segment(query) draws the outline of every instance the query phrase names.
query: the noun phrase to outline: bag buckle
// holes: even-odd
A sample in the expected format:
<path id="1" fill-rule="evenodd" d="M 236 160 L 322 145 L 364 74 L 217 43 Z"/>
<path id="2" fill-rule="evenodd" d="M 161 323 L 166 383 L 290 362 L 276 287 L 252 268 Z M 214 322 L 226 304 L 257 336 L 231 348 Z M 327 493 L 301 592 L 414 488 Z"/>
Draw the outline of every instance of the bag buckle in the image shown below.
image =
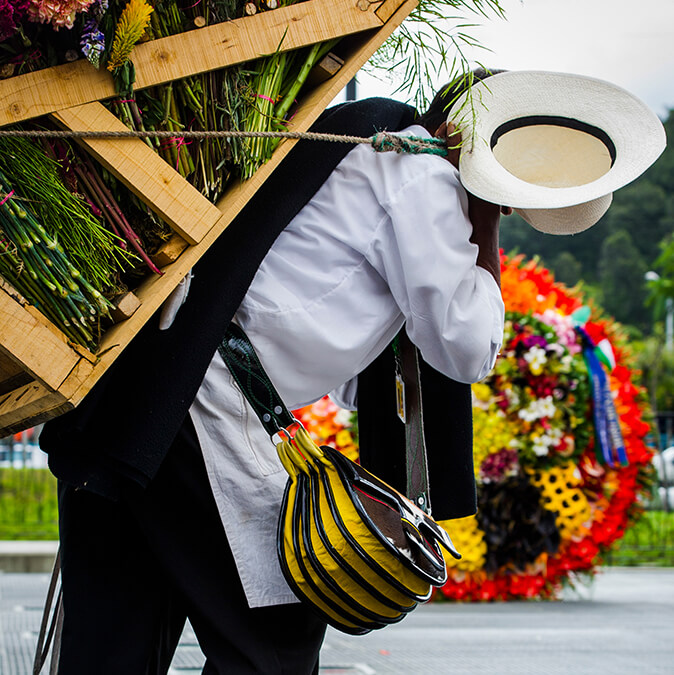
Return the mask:
<path id="1" fill-rule="evenodd" d="M 280 426 L 277 421 L 277 431 L 271 438 L 271 439 L 275 446 L 282 442 L 292 442 L 294 439 L 297 432 L 300 428 L 304 428 L 303 424 L 298 419 L 293 417 L 293 422 L 285 427 Z"/>

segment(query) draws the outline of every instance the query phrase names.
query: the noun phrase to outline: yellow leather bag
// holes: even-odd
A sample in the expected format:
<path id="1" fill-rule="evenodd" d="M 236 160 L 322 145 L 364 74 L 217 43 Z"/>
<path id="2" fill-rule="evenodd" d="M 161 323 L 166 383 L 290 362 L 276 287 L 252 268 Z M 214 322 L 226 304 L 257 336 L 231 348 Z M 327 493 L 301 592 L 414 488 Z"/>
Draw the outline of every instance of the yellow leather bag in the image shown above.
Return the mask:
<path id="1" fill-rule="evenodd" d="M 279 518 L 277 545 L 279 561 L 286 580 L 299 599 L 307 603 L 330 625 L 349 634 L 362 634 L 398 621 L 431 596 L 432 587 L 444 584 L 448 575 L 440 545 L 455 557 L 459 557 L 447 533 L 426 513 L 408 498 L 329 446 L 317 446 L 302 425 L 288 412 L 262 368 L 249 341 L 241 329 L 232 324 L 220 348 L 220 352 L 241 388 L 275 442 L 280 459 L 289 476 Z"/>

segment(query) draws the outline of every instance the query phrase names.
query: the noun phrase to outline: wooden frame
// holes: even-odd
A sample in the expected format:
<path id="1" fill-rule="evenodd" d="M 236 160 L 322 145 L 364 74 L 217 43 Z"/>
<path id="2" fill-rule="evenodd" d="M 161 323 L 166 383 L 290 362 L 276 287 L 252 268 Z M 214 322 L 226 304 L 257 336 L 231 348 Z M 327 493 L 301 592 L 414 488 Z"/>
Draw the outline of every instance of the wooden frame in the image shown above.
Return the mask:
<path id="1" fill-rule="evenodd" d="M 131 317 L 105 331 L 97 356 L 74 344 L 6 284 L 0 284 L 0 438 L 56 416 L 76 406 L 136 334 L 294 146 L 295 140 L 285 140 L 279 145 L 270 161 L 259 169 L 251 180 L 232 186 L 215 206 L 138 139 L 82 139 L 88 151 L 172 227 L 175 234 L 161 257 L 164 275 L 148 277 L 135 292 L 141 304 Z M 351 34 L 349 51 L 340 70 L 305 96 L 289 128 L 305 131 L 413 8 L 418 0 L 311 0 L 296 5 L 138 45 L 134 54 L 138 89 L 265 56 L 280 49 L 288 50 Z M 115 94 L 109 74 L 97 71 L 85 61 L 76 62 L 0 81 L 0 126 L 49 113 L 62 127 L 77 130 L 109 130 L 125 127 L 98 102 Z"/>

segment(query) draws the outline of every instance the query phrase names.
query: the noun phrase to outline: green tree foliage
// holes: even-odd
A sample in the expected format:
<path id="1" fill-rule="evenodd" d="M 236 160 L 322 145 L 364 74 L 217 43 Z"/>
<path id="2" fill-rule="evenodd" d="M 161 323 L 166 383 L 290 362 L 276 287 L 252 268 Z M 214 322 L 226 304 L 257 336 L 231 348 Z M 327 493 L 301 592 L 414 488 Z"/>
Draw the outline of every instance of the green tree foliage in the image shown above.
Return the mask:
<path id="1" fill-rule="evenodd" d="M 598 264 L 599 280 L 602 293 L 602 306 L 620 322 L 633 324 L 640 328 L 647 328 L 650 321 L 649 313 L 645 307 L 646 293 L 644 279 L 647 267 L 643 257 L 633 242 L 632 237 L 627 230 L 619 229 L 610 234 L 601 245 Z"/>
<path id="2" fill-rule="evenodd" d="M 573 287 L 582 280 L 582 264 L 577 260 L 573 254 L 568 251 L 562 251 L 551 260 L 551 267 L 556 279 L 569 287 Z"/>

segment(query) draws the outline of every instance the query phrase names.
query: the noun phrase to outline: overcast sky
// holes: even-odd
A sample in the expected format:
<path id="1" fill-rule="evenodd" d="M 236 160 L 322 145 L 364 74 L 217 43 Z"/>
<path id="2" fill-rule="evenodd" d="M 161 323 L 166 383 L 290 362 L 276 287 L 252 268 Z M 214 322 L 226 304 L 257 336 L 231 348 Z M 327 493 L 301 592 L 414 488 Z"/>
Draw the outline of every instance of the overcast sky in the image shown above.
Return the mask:
<path id="1" fill-rule="evenodd" d="M 509 69 L 532 69 L 571 72 L 601 78 L 622 86 L 643 100 L 663 118 L 669 108 L 674 108 L 674 0 L 501 0 L 507 19 L 480 20 L 483 25 L 471 31 L 493 54 L 481 49 L 474 57 L 488 66 Z M 374 82 L 368 77 L 360 75 L 358 97 L 376 95 L 390 96 L 395 87 L 389 83 Z"/>

